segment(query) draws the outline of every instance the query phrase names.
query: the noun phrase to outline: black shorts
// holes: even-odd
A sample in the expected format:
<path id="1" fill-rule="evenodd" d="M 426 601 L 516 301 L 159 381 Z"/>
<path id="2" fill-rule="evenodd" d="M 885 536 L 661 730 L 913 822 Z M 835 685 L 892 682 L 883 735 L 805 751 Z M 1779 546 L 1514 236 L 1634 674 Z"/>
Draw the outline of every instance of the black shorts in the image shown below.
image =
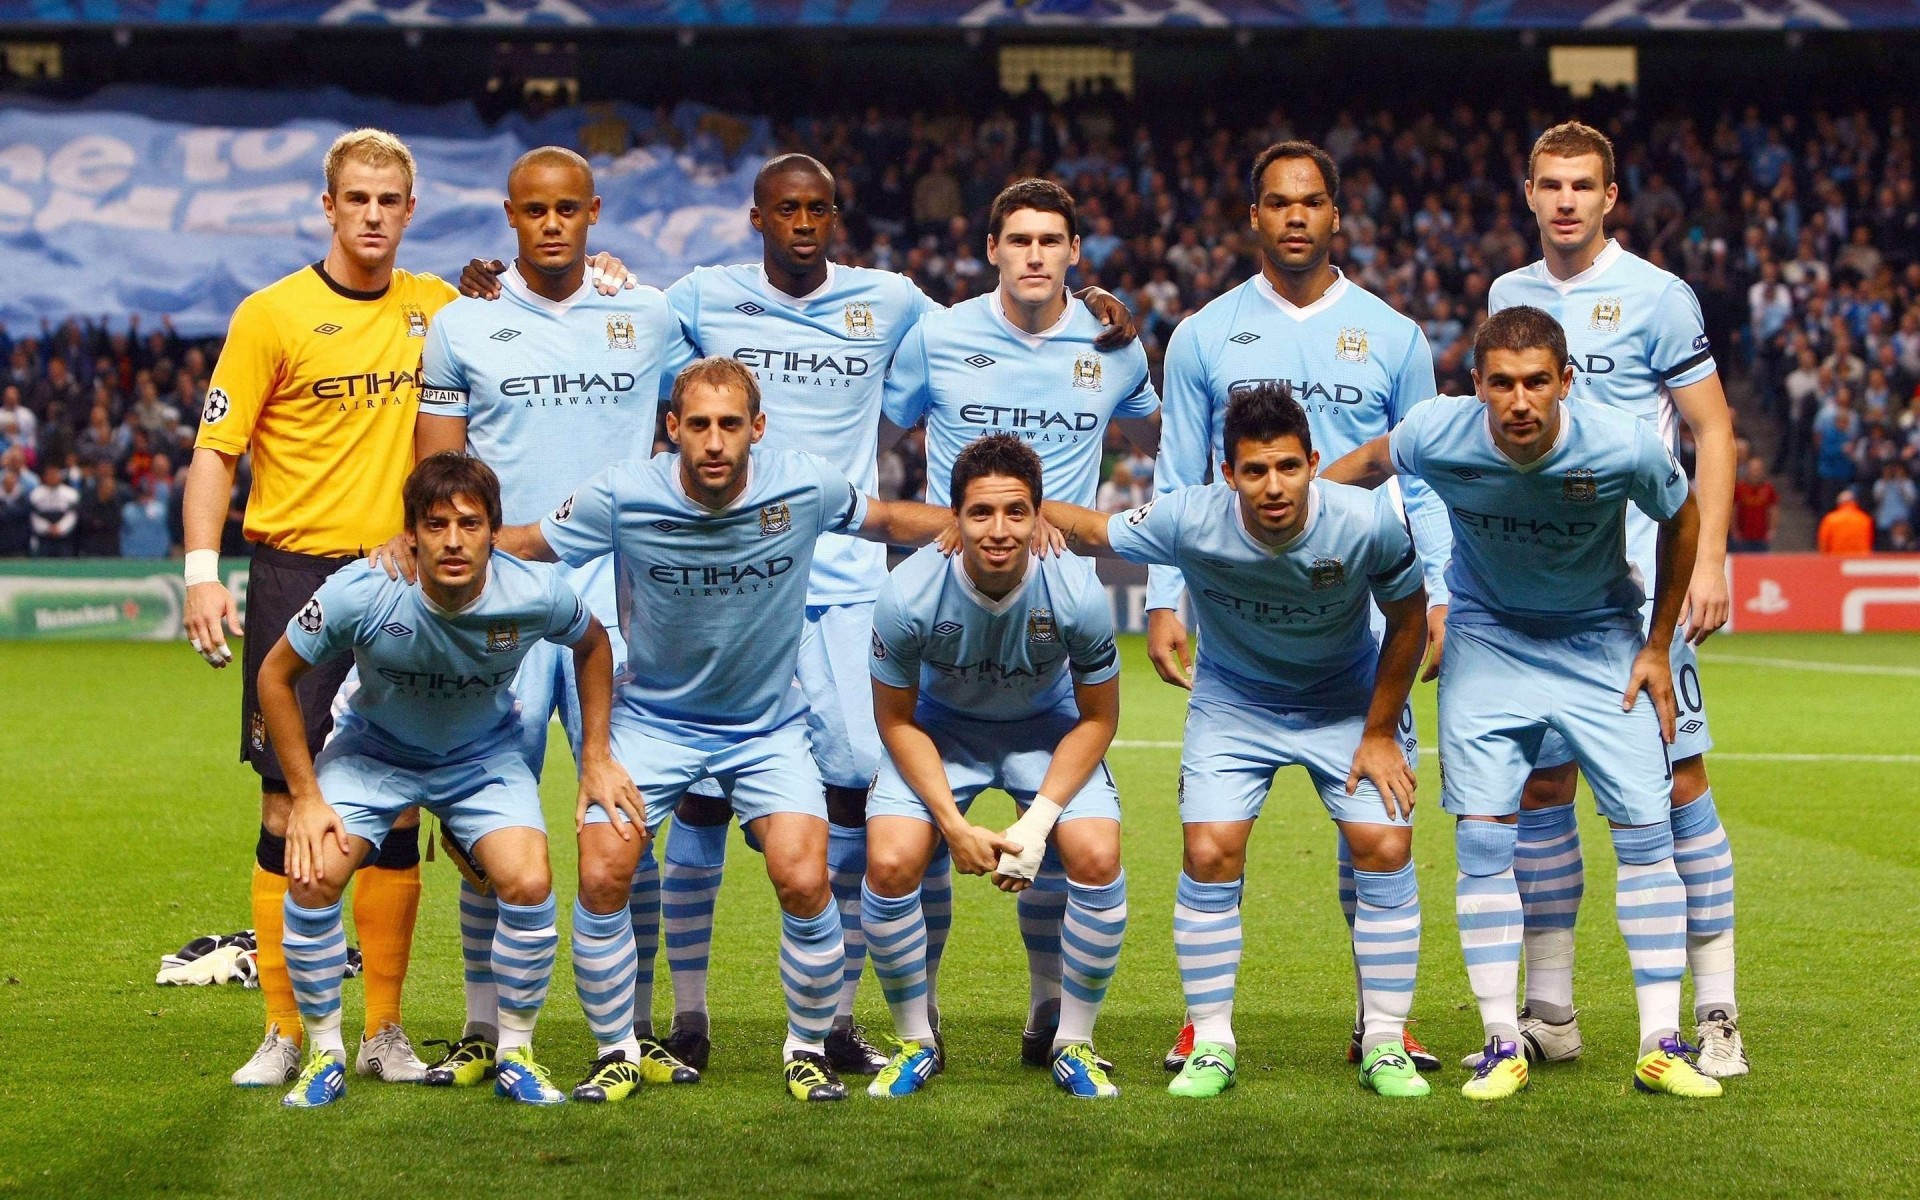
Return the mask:
<path id="1" fill-rule="evenodd" d="M 353 557 L 324 557 L 255 546 L 247 590 L 242 663 L 243 693 L 240 757 L 262 777 L 264 791 L 286 791 L 285 776 L 266 733 L 265 720 L 258 707 L 257 678 L 261 664 L 296 615 L 335 571 L 357 560 Z M 315 667 L 300 680 L 295 689 L 304 718 L 309 754 L 318 754 L 332 728 L 331 706 L 354 661 L 350 655 L 344 655 Z"/>

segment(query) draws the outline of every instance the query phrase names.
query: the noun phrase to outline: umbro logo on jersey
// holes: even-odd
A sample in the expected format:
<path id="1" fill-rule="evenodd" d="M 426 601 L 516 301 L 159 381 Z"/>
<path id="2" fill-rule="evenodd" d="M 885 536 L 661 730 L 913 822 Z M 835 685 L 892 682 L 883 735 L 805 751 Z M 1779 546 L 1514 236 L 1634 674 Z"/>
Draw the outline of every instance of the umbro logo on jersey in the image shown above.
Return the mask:
<path id="1" fill-rule="evenodd" d="M 1242 332 L 1230 338 L 1229 341 L 1235 344 L 1242 345 L 1248 345 L 1258 340 L 1260 335 L 1249 332 Z"/>
<path id="2" fill-rule="evenodd" d="M 505 342 L 512 340 L 520 335 L 520 331 L 508 328 L 504 328 L 491 335 L 490 340 Z"/>
<path id="3" fill-rule="evenodd" d="M 747 301 L 735 306 L 736 310 L 748 316 L 758 316 L 766 311 L 764 307 L 752 301 Z"/>
<path id="4" fill-rule="evenodd" d="M 414 632 L 412 628 L 398 621 L 392 621 L 381 626 L 381 631 L 396 638 L 409 636 Z"/>
<path id="5" fill-rule="evenodd" d="M 1462 480 L 1473 481 L 1481 479 L 1482 477 L 1481 473 L 1470 468 L 1453 468 L 1452 473 Z"/>
<path id="6" fill-rule="evenodd" d="M 653 528 L 662 533 L 672 533 L 681 527 L 676 523 L 669 520 L 660 520 L 653 523 Z"/>
<path id="7" fill-rule="evenodd" d="M 963 360 L 965 364 L 978 369 L 994 365 L 996 360 L 984 354 L 977 354 Z"/>
<path id="8" fill-rule="evenodd" d="M 342 327 L 331 323 L 326 323 L 315 327 L 313 331 L 320 334 L 328 336 L 341 331 Z"/>
<path id="9" fill-rule="evenodd" d="M 934 625 L 933 632 L 939 636 L 950 636 L 961 632 L 963 626 L 958 623 L 950 621 L 944 621 Z"/>

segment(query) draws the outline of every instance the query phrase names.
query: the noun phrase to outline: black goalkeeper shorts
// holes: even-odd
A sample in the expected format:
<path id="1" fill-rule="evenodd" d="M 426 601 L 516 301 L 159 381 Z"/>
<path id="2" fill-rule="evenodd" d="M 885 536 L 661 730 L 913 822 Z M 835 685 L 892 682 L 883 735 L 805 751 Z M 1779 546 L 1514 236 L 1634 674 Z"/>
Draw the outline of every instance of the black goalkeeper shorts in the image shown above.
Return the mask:
<path id="1" fill-rule="evenodd" d="M 240 757 L 262 777 L 264 791 L 285 791 L 285 776 L 266 733 L 265 720 L 258 706 L 257 679 L 260 666 L 293 619 L 334 572 L 357 560 L 354 556 L 325 558 L 256 545 L 251 564 L 244 621 L 242 726 Z M 309 753 L 317 755 L 332 729 L 331 706 L 354 661 L 350 655 L 344 655 L 311 669 L 295 686 L 305 723 Z"/>

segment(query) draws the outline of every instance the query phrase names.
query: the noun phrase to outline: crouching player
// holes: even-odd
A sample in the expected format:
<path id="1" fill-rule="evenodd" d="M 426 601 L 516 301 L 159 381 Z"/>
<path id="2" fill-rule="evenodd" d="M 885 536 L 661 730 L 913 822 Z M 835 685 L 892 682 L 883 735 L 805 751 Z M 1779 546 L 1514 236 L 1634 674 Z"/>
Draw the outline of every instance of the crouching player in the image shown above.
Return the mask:
<path id="1" fill-rule="evenodd" d="M 536 782 L 520 752 L 512 680 L 531 646 L 543 638 L 573 648 L 585 729 L 579 802 L 638 813 L 640 801 L 626 772 L 612 760 L 609 739 L 612 661 L 608 635 L 558 573 L 491 552 L 502 520 L 498 479 L 479 459 L 446 451 L 416 466 L 404 489 L 404 513 L 420 572 L 417 583 L 395 580 L 370 563 L 347 567 L 330 578 L 290 624 L 260 669 L 260 700 L 269 734 L 279 746 L 292 798 L 284 943 L 295 994 L 310 1040 L 305 1066 L 284 1105 L 314 1108 L 345 1094 L 340 996 L 346 951 L 339 898 L 355 867 L 385 839 L 398 815 L 416 804 L 434 812 L 475 856 L 493 883 L 501 912 L 490 955 L 498 986 L 498 1095 L 526 1104 L 557 1104 L 565 1099 L 531 1055 L 531 1035 L 549 986 L 558 940 L 545 833 Z M 295 684 L 307 671 L 351 651 L 362 683 L 318 759 L 308 756 Z"/>
<path id="2" fill-rule="evenodd" d="M 1358 904 L 1351 932 L 1363 1015 L 1360 1082 L 1386 1097 L 1419 1097 L 1430 1091 L 1405 1052 L 1403 1036 L 1416 974 L 1422 916 L 1410 857 L 1414 738 L 1407 698 L 1426 640 L 1426 603 L 1418 557 L 1405 520 L 1386 496 L 1317 481 L 1308 418 L 1285 384 L 1263 383 L 1234 393 L 1224 415 L 1222 483 L 1173 490 L 1143 507 L 1111 516 L 1050 502 L 1044 514 L 1076 548 L 1181 570 L 1193 586 L 1201 643 L 1183 743 L 1179 799 L 1185 849 L 1174 914 L 1174 942 L 1195 1043 L 1169 1090 L 1174 1096 L 1213 1097 L 1235 1084 L 1237 1046 L 1231 1022 L 1242 943 L 1240 905 L 1248 839 L 1280 767 L 1304 766 L 1353 854 Z M 1370 598 L 1386 617 L 1383 642 L 1372 633 Z"/>
<path id="3" fill-rule="evenodd" d="M 1394 472 L 1422 477 L 1447 505 L 1454 531 L 1447 644 L 1438 693 L 1444 808 L 1456 816 L 1456 910 L 1467 970 L 1488 1041 L 1465 1094 L 1475 1100 L 1505 1099 L 1527 1085 L 1527 1065 L 1518 1048 L 1517 978 L 1522 942 L 1522 903 L 1514 874 L 1517 822 L 1523 787 L 1549 730 L 1568 744 L 1610 824 L 1617 860 L 1616 911 L 1633 975 L 1641 1037 L 1634 1079 L 1640 1089 L 1696 1098 L 1719 1096 L 1722 1085 L 1698 1072 L 1677 1030 L 1682 976 L 1686 963 L 1686 896 L 1674 862 L 1668 757 L 1676 722 L 1669 647 L 1692 573 L 1700 516 L 1684 475 L 1653 424 L 1603 404 L 1567 399 L 1575 374 L 1562 327 L 1542 309 L 1516 305 L 1489 317 L 1474 337 L 1476 397 L 1436 397 L 1417 406 L 1394 432 L 1367 443 L 1329 468 L 1329 477 L 1376 486 Z M 1643 586 L 1626 555 L 1625 523 L 1630 503 L 1659 526 L 1653 620 L 1642 632 Z"/>
<path id="4" fill-rule="evenodd" d="M 1107 594 L 1087 561 L 1070 556 L 1035 557 L 1028 548 L 1039 516 L 1043 467 L 1034 449 L 1004 432 L 975 440 L 954 459 L 950 491 L 962 552 L 951 558 L 930 547 L 889 574 L 876 608 L 871 665 L 876 719 L 888 756 L 875 782 L 868 810 L 868 869 L 861 902 L 869 952 L 904 1045 L 868 1088 L 874 1097 L 910 1096 L 944 1065 L 931 1027 L 927 990 L 927 933 L 920 884 L 943 838 L 959 871 L 976 875 L 992 872 L 1003 891 L 1023 891 L 1044 858 L 1057 854 L 1069 884 L 1063 930 L 1061 1011 L 1050 1054 L 1053 1078 L 1072 1097 L 1107 1098 L 1119 1095 L 1091 1046 L 1094 1024 L 1118 961 L 1127 915 L 1117 792 L 1103 759 L 1118 726 L 1119 664 Z M 967 822 L 968 806 L 989 786 L 1007 791 L 1024 812 L 1004 836 Z"/>

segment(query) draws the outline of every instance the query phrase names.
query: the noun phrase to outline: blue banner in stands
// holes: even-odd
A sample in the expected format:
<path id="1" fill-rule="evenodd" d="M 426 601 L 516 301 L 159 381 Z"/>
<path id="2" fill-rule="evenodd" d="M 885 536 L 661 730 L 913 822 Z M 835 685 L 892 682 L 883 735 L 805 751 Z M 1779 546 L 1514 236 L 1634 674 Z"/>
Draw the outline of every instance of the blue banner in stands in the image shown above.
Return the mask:
<path id="1" fill-rule="evenodd" d="M 374 25 L 498 27 L 906 27 L 1061 26 L 1587 28 L 1660 29 L 1900 28 L 1920 26 L 1920 0 L 0 0 L 0 25 Z"/>
<path id="2" fill-rule="evenodd" d="M 355 125 L 377 125 L 405 136 L 418 161 L 417 210 L 399 253 L 402 267 L 453 275 L 472 257 L 511 257 L 514 244 L 501 209 L 507 170 L 518 154 L 540 144 L 627 146 L 595 161 L 603 211 L 590 245 L 617 253 L 644 281 L 664 287 L 695 265 L 757 258 L 757 240 L 747 222 L 752 176 L 770 141 L 766 125 L 683 104 L 661 130 L 652 111 L 618 104 L 571 109 L 535 122 L 515 117 L 489 128 L 466 104 L 433 110 L 353 97 L 337 92 L 263 93 L 126 88 L 110 89 L 79 105 L 0 104 L 0 319 L 19 331 L 65 315 L 168 315 L 187 336 L 222 332 L 234 305 L 252 291 L 324 255 L 329 232 L 320 208 L 321 157 L 334 136 Z"/>

